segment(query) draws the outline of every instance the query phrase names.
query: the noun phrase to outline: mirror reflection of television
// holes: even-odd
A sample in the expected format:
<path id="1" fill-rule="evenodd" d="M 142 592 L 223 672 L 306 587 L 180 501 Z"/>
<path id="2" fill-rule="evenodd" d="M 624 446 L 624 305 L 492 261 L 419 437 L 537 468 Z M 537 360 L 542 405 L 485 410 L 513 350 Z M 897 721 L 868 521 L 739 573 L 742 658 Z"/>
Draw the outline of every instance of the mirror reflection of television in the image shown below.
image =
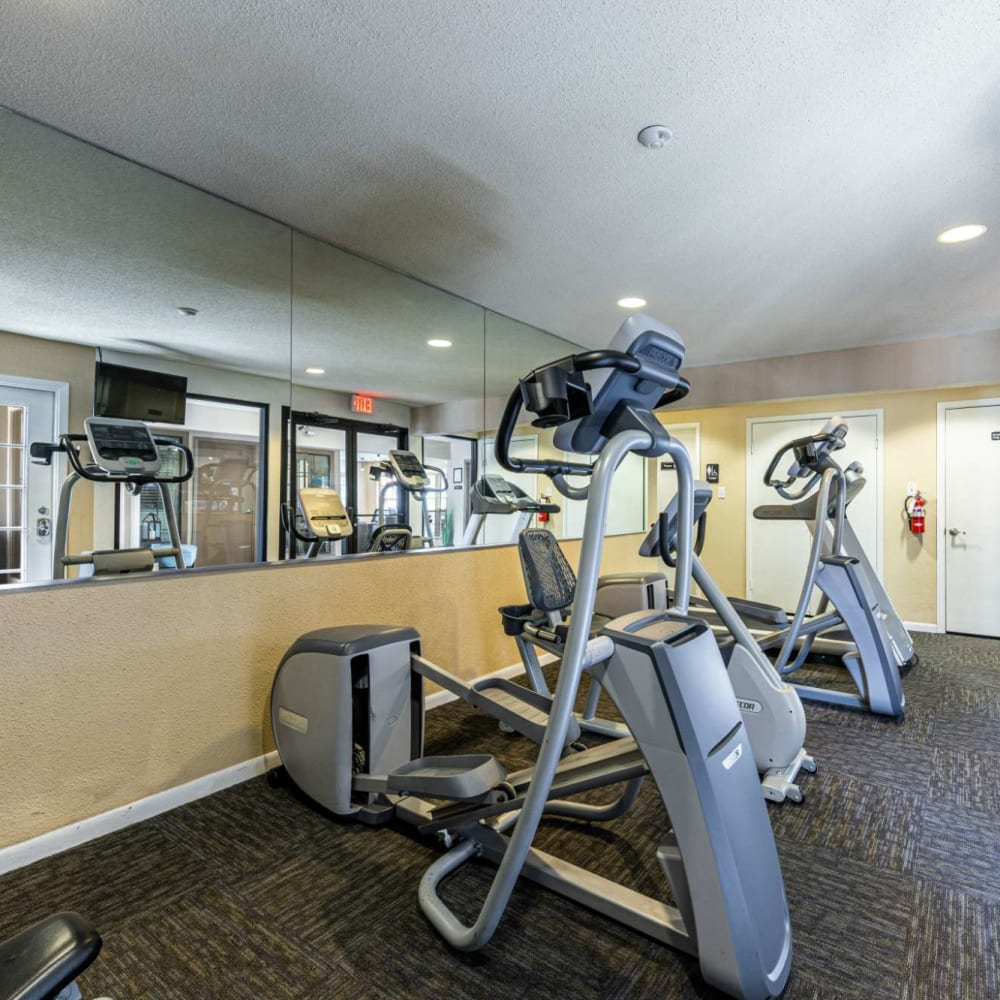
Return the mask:
<path id="1" fill-rule="evenodd" d="M 100 362 L 96 366 L 94 408 L 95 416 L 146 421 L 160 423 L 184 424 L 186 415 L 187 378 L 180 376 Z"/>

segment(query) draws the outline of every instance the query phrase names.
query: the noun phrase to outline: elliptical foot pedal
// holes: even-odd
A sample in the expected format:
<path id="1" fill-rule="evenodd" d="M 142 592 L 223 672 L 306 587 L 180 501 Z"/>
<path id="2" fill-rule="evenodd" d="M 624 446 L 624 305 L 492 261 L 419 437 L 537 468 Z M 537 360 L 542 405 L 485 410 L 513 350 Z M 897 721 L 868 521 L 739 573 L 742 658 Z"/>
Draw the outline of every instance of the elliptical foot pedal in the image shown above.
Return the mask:
<path id="1" fill-rule="evenodd" d="M 491 755 L 471 755 L 433 756 L 417 758 L 396 769 L 387 776 L 387 791 L 400 794 L 407 793 L 436 798 L 459 800 L 472 800 L 485 797 L 499 784 L 506 780 L 506 769 Z"/>

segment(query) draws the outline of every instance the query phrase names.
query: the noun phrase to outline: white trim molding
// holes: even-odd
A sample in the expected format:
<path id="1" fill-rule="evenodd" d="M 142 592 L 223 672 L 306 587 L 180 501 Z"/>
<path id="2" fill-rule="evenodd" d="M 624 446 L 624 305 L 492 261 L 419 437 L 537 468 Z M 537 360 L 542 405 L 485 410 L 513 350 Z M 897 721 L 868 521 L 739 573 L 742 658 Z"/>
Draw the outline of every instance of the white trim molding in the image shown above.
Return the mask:
<path id="1" fill-rule="evenodd" d="M 945 632 L 944 626 L 939 624 L 922 622 L 904 621 L 903 623 L 906 629 L 910 632 L 941 634 Z"/>
<path id="2" fill-rule="evenodd" d="M 136 801 L 65 826 L 22 842 L 0 849 L 0 875 L 31 864 L 158 815 L 248 780 L 280 765 L 279 755 L 276 750 L 151 795 Z M 525 673 L 523 663 L 518 663 L 490 673 L 476 680 L 499 678 L 510 679 Z M 456 695 L 442 689 L 426 698 L 424 708 L 428 710 L 458 699 Z M 558 660 L 553 654 L 544 654 L 538 658 L 543 666 Z"/>
<path id="3" fill-rule="evenodd" d="M 151 818 L 182 805 L 192 802 L 262 774 L 281 763 L 277 751 L 271 752 L 201 777 L 181 785 L 166 789 L 131 803 L 57 829 L 17 844 L 0 849 L 0 875 L 33 863 Z"/>

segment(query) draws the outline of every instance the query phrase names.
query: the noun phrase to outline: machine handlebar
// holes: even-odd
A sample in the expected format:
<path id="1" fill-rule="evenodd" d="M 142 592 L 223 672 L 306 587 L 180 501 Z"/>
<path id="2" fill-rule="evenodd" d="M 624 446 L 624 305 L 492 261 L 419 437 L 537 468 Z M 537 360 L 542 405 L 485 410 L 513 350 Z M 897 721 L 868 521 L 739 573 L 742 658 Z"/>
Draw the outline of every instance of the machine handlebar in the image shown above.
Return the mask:
<path id="1" fill-rule="evenodd" d="M 812 491 L 822 477 L 824 469 L 836 464 L 830 457 L 832 453 L 846 446 L 847 424 L 839 423 L 830 430 L 824 430 L 819 433 L 795 439 L 782 447 L 773 457 L 764 475 L 764 484 L 775 489 L 784 499 L 795 501 L 802 499 Z M 790 451 L 794 452 L 794 460 L 784 479 L 776 477 L 776 471 L 784 456 Z M 789 488 L 799 479 L 806 481 L 797 491 Z"/>
<path id="2" fill-rule="evenodd" d="M 30 456 L 36 463 L 50 465 L 54 454 L 59 452 L 65 453 L 74 472 L 83 479 L 99 483 L 118 482 L 146 484 L 151 483 L 177 484 L 189 481 L 194 474 L 195 466 L 192 452 L 186 445 L 166 438 L 153 436 L 153 441 L 159 448 L 168 447 L 181 452 L 184 457 L 183 472 L 174 476 L 163 476 L 156 473 L 111 473 L 95 464 L 83 464 L 80 459 L 80 449 L 75 442 L 87 442 L 87 434 L 61 434 L 58 443 L 33 442 L 30 446 Z"/>
<path id="3" fill-rule="evenodd" d="M 524 407 L 539 415 L 531 423 L 539 427 L 551 427 L 587 416 L 592 412 L 591 390 L 582 376 L 584 372 L 612 368 L 656 382 L 663 383 L 664 369 L 651 365 L 640 357 L 621 351 L 602 349 L 569 356 L 536 369 L 520 380 L 508 399 L 502 415 L 495 443 L 495 457 L 502 468 L 514 473 L 540 473 L 555 479 L 569 475 L 592 476 L 591 464 L 550 459 L 521 459 L 510 455 L 511 441 L 521 412 Z M 674 403 L 688 394 L 690 385 L 687 379 L 673 373 L 672 382 L 656 404 L 656 408 Z"/>

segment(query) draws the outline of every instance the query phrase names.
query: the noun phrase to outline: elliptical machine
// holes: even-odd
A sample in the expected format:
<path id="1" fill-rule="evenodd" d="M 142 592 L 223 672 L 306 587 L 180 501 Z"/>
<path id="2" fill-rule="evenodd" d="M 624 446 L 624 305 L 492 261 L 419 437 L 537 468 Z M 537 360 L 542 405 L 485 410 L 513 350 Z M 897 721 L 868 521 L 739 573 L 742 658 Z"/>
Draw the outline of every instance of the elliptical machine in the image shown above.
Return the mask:
<path id="1" fill-rule="evenodd" d="M 505 407 L 496 443 L 497 460 L 508 470 L 544 473 L 566 496 L 588 500 L 574 608 L 561 669 L 535 767 L 510 775 L 491 755 L 422 758 L 423 692 L 419 633 L 409 627 L 360 625 L 321 630 L 300 639 L 284 658 L 275 677 L 270 711 L 277 747 L 289 776 L 310 796 L 338 815 L 367 821 L 387 813 L 441 837 L 448 848 L 420 880 L 419 901 L 425 916 L 453 948 L 474 951 L 490 941 L 520 875 L 698 958 L 704 980 L 733 997 L 754 1000 L 777 997 L 786 985 L 791 963 L 791 928 L 777 853 L 740 711 L 719 648 L 705 623 L 686 615 L 691 580 L 693 480 L 690 458 L 651 412 L 687 394 L 687 383 L 679 374 L 685 347 L 673 330 L 637 313 L 624 322 L 610 349 L 574 355 L 537 369 L 521 380 Z M 677 466 L 680 491 L 675 610 L 627 614 L 591 637 L 589 631 L 613 474 L 631 451 L 646 457 L 672 456 Z M 631 807 L 647 774 L 653 777 L 670 821 L 657 854 L 676 904 L 647 896 L 532 847 L 543 814 L 593 821 L 617 818 Z M 575 699 L 585 670 L 598 675 L 633 736 L 565 756 Z M 477 855 L 498 865 L 496 875 L 473 924 L 464 924 L 440 897 L 438 887 L 445 878 Z M 593 466 L 582 462 L 514 459 L 508 449 L 522 407 L 535 414 L 537 426 L 556 427 L 556 445 L 566 451 L 599 457 Z M 624 785 L 617 799 L 601 805 L 568 800 L 574 794 L 611 785 Z M 570 486 L 567 475 L 589 477 L 587 486 Z"/>
<path id="2" fill-rule="evenodd" d="M 802 699 L 869 711 L 898 718 L 905 713 L 905 699 L 898 667 L 913 660 L 913 644 L 846 519 L 848 499 L 864 485 L 859 465 L 842 469 L 832 455 L 846 445 L 847 424 L 835 416 L 816 434 L 791 441 L 774 454 L 763 481 L 791 504 L 760 506 L 754 510 L 754 518 L 808 520 L 812 537 L 808 566 L 796 608 L 789 627 L 758 637 L 764 650 L 777 650 L 775 666 L 783 676 L 791 675 L 806 663 L 816 643 L 832 644 L 857 689 L 856 693 L 805 685 L 796 685 Z M 821 595 L 817 614 L 808 618 L 808 607 L 815 587 Z M 789 451 L 795 457 L 783 478 L 776 470 Z"/>

